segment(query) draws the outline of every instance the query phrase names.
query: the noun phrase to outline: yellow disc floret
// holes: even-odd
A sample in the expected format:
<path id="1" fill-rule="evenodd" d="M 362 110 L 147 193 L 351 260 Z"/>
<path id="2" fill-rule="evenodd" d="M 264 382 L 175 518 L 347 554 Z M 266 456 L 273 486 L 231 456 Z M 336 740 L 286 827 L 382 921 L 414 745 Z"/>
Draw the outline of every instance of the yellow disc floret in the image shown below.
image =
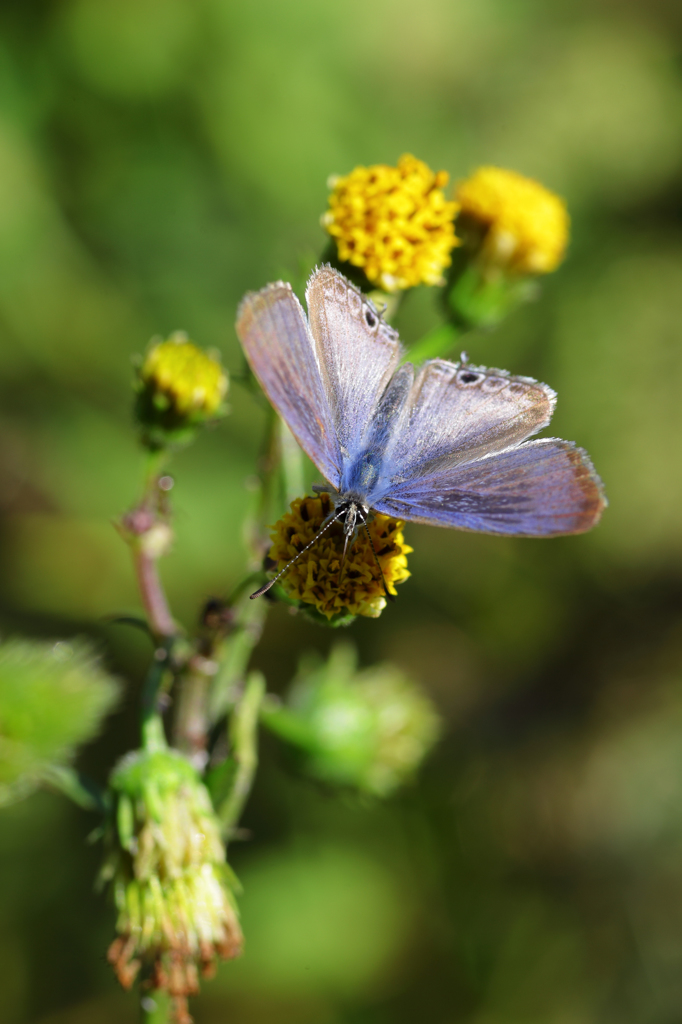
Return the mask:
<path id="1" fill-rule="evenodd" d="M 563 259 L 569 236 L 569 218 L 564 201 L 539 183 L 516 172 L 491 166 L 482 166 L 456 187 L 456 198 L 461 206 L 462 222 L 472 221 L 485 231 L 481 255 L 491 262 L 520 273 L 533 274 L 547 273 L 556 269 Z"/>
<path id="2" fill-rule="evenodd" d="M 188 417 L 197 416 L 210 417 L 218 411 L 228 388 L 227 376 L 217 357 L 203 351 L 188 340 L 184 334 L 178 332 L 169 338 L 154 345 L 148 353 L 140 369 L 140 377 L 144 384 L 154 391 L 155 399 L 173 410 L 176 415 Z"/>
<path id="3" fill-rule="evenodd" d="M 372 547 L 380 564 L 389 592 L 395 595 L 395 586 L 409 577 L 406 555 L 413 549 L 404 543 L 401 520 L 376 513 L 368 525 L 372 546 L 362 526 L 349 546 L 342 575 L 339 579 L 344 542 L 343 527 L 339 521 L 331 526 L 319 539 L 281 578 L 281 586 L 290 598 L 313 606 L 329 620 L 347 614 L 378 617 L 386 604 L 385 592 Z M 324 493 L 316 497 L 304 497 L 293 501 L 288 512 L 272 528 L 272 545 L 269 554 L 279 571 L 311 541 L 333 509 L 330 494 Z"/>
<path id="4" fill-rule="evenodd" d="M 423 284 L 434 285 L 443 283 L 443 271 L 450 263 L 450 252 L 459 242 L 455 234 L 454 221 L 459 205 L 446 199 L 443 189 L 449 178 L 445 171 L 434 172 L 423 162 L 406 153 L 399 159 L 397 167 L 378 165 L 356 168 L 347 176 L 330 179 L 330 206 L 322 221 L 324 227 L 336 241 L 339 259 L 360 268 L 371 282 L 390 292 Z"/>

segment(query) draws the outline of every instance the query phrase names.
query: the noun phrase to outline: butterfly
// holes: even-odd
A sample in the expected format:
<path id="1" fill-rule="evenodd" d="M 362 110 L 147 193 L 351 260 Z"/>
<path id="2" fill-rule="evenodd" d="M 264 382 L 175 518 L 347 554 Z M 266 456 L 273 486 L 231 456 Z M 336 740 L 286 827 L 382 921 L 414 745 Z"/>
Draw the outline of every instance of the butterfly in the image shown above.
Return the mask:
<path id="1" fill-rule="evenodd" d="M 301 446 L 332 487 L 334 513 L 321 532 L 339 519 L 344 523 L 345 547 L 374 511 L 403 520 L 500 535 L 547 537 L 585 532 L 597 523 L 606 504 L 603 487 L 586 452 L 573 443 L 554 438 L 527 439 L 549 424 L 556 402 L 556 393 L 545 384 L 504 371 L 431 358 L 418 369 L 404 359 L 399 337 L 368 298 L 337 270 L 325 264 L 313 272 L 306 289 L 307 318 L 289 283 L 277 282 L 244 297 L 238 311 L 236 329 L 248 361 L 265 394 Z M 279 576 L 251 596 L 263 594 Z"/>

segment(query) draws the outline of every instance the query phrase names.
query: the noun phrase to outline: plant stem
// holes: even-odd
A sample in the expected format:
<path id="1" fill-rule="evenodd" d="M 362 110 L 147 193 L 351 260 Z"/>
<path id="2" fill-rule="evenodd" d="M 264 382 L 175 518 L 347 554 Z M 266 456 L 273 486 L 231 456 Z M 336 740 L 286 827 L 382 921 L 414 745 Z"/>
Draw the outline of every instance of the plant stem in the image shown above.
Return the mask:
<path id="1" fill-rule="evenodd" d="M 258 462 L 260 485 L 256 515 L 247 526 L 247 541 L 251 555 L 251 567 L 256 568 L 260 566 L 267 543 L 266 524 L 271 522 L 281 499 L 278 493 L 278 471 L 281 464 L 281 444 L 279 418 L 274 409 L 269 406 L 266 413 L 267 418 L 263 445 Z"/>
<path id="2" fill-rule="evenodd" d="M 303 722 L 286 707 L 282 705 L 278 698 L 267 696 L 261 704 L 259 717 L 261 722 L 266 728 L 286 741 L 295 745 L 305 747 L 311 746 L 315 739 L 314 732 L 309 725 Z"/>
<path id="3" fill-rule="evenodd" d="M 407 357 L 409 361 L 417 364 L 431 358 L 442 357 L 448 355 L 460 337 L 462 332 L 450 324 L 442 324 L 428 333 L 411 347 Z"/>
<path id="4" fill-rule="evenodd" d="M 228 836 L 238 821 L 251 788 L 258 762 L 257 736 L 260 706 L 265 693 L 265 679 L 260 672 L 252 672 L 247 679 L 243 694 L 232 715 L 229 726 L 229 737 L 232 747 L 231 755 L 236 767 L 235 775 L 230 793 L 218 809 L 218 816 L 222 824 L 224 833 Z"/>
<path id="5" fill-rule="evenodd" d="M 148 550 L 144 536 L 133 543 L 133 559 L 140 592 L 151 630 L 158 639 L 173 636 L 176 632 L 175 624 L 158 574 L 157 558 Z"/>
<path id="6" fill-rule="evenodd" d="M 236 619 L 233 632 L 225 641 L 220 659 L 220 666 L 214 680 L 208 702 L 208 718 L 210 723 L 214 724 L 229 711 L 235 700 L 240 686 L 244 679 L 251 655 L 261 636 L 269 605 L 266 600 L 259 599 L 251 601 L 247 592 L 241 599 L 236 611 Z"/>
<path id="7" fill-rule="evenodd" d="M 146 993 L 142 996 L 140 1004 L 142 1024 L 164 1024 L 168 1021 L 171 1005 L 171 999 L 167 992 L 159 990 L 155 990 Z"/>
<path id="8" fill-rule="evenodd" d="M 284 421 L 280 419 L 279 423 L 284 497 L 285 505 L 289 505 L 294 499 L 303 495 L 305 490 L 304 484 L 302 452 L 292 433 Z"/>
<path id="9" fill-rule="evenodd" d="M 157 506 L 158 502 L 158 481 L 170 455 L 165 447 L 148 452 L 145 469 L 144 486 L 144 494 L 143 501 L 149 505 Z"/>
<path id="10" fill-rule="evenodd" d="M 143 496 L 138 505 L 124 516 L 119 527 L 131 550 L 140 593 L 145 610 L 149 629 L 157 645 L 142 691 L 141 702 L 141 730 L 143 746 L 149 750 L 163 749 L 167 746 L 160 710 L 159 696 L 168 673 L 172 646 L 177 630 L 158 572 L 158 559 L 167 549 L 172 537 L 158 477 L 167 458 L 165 449 L 148 453 Z"/>
<path id="11" fill-rule="evenodd" d="M 213 657 L 197 652 L 190 659 L 180 678 L 176 703 L 174 734 L 174 744 L 189 756 L 198 769 L 204 769 L 207 758 L 208 704 L 211 684 L 220 668 L 219 663 Z"/>
<path id="12" fill-rule="evenodd" d="M 167 671 L 174 638 L 170 637 L 154 651 L 154 657 L 143 686 L 141 701 L 141 724 L 142 742 L 145 749 L 151 751 L 165 749 L 167 745 L 159 704 L 159 696 Z"/>
<path id="13" fill-rule="evenodd" d="M 261 599 L 250 601 L 249 588 L 258 585 L 267 540 L 265 532 L 266 524 L 281 511 L 277 506 L 283 496 L 278 496 L 277 480 L 282 463 L 283 447 L 286 451 L 284 462 L 285 483 L 283 488 L 288 496 L 294 487 L 302 487 L 302 455 L 295 440 L 272 407 L 268 406 L 265 434 L 259 460 L 260 493 L 258 497 L 256 513 L 245 524 L 245 534 L 250 554 L 250 568 L 254 571 L 240 585 L 229 603 L 235 610 L 234 627 L 224 644 L 219 659 L 220 664 L 208 700 L 208 721 L 214 724 L 230 710 L 245 675 L 252 652 L 260 638 L 269 607 L 268 601 Z M 292 497 L 298 496 L 303 490 L 293 492 Z M 285 441 L 283 435 L 285 431 L 288 436 Z"/>

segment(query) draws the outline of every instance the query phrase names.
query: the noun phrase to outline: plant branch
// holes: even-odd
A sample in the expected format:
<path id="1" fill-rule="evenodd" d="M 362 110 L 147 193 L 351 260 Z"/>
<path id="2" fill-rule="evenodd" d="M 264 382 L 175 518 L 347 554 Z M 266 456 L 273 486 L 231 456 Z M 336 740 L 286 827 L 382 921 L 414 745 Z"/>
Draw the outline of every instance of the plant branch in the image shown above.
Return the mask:
<path id="1" fill-rule="evenodd" d="M 143 746 L 148 750 L 159 750 L 167 747 L 160 706 L 160 696 L 166 676 L 169 671 L 169 665 L 173 642 L 173 638 L 169 637 L 154 651 L 154 657 L 143 686 L 141 700 L 141 729 Z"/>
<path id="2" fill-rule="evenodd" d="M 448 356 L 463 333 L 451 324 L 442 324 L 429 332 L 412 346 L 407 355 L 408 361 L 418 364 L 428 359 Z"/>
<path id="3" fill-rule="evenodd" d="M 260 705 L 265 694 L 265 679 L 260 672 L 252 672 L 247 679 L 243 694 L 232 714 L 228 733 L 232 748 L 231 757 L 235 766 L 235 772 L 230 792 L 218 809 L 218 815 L 225 835 L 229 836 L 239 819 L 251 789 L 258 761 L 257 737 Z"/>
<path id="4" fill-rule="evenodd" d="M 157 639 L 173 636 L 177 631 L 158 572 L 158 555 L 152 550 L 146 535 L 133 542 L 133 560 L 140 592 L 149 623 L 150 628 Z"/>
<path id="5" fill-rule="evenodd" d="M 142 1024 L 165 1024 L 169 1019 L 171 1004 L 171 998 L 166 991 L 154 990 L 143 994 L 140 1002 L 141 1018 Z"/>
<path id="6" fill-rule="evenodd" d="M 208 706 L 211 684 L 220 668 L 220 664 L 214 659 L 218 652 L 207 652 L 208 656 L 197 651 L 190 659 L 179 680 L 174 727 L 174 743 L 178 748 L 189 756 L 198 769 L 204 769 L 207 759 Z"/>
<path id="7" fill-rule="evenodd" d="M 302 452 L 297 442 L 286 423 L 281 418 L 279 422 L 280 432 L 280 446 L 281 452 L 284 499 L 285 505 L 289 505 L 292 501 L 305 493 Z"/>
<path id="8" fill-rule="evenodd" d="M 236 609 L 234 629 L 223 645 L 219 661 L 219 667 L 212 686 L 208 702 L 208 721 L 214 725 L 223 715 L 227 714 L 236 699 L 239 689 L 243 682 L 252 652 L 260 639 L 269 607 L 268 601 L 251 601 L 247 592 L 242 597 Z"/>

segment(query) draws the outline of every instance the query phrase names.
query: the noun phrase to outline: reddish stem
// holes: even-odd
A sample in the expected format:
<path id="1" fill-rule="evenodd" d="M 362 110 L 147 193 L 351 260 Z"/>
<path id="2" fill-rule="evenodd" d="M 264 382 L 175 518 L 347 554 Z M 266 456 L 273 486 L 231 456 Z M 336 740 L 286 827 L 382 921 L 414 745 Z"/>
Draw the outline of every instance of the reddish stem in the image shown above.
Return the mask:
<path id="1" fill-rule="evenodd" d="M 144 542 L 133 544 L 133 558 L 139 587 L 151 630 L 157 638 L 169 637 L 175 635 L 176 629 L 160 580 L 156 560 L 144 551 Z"/>

